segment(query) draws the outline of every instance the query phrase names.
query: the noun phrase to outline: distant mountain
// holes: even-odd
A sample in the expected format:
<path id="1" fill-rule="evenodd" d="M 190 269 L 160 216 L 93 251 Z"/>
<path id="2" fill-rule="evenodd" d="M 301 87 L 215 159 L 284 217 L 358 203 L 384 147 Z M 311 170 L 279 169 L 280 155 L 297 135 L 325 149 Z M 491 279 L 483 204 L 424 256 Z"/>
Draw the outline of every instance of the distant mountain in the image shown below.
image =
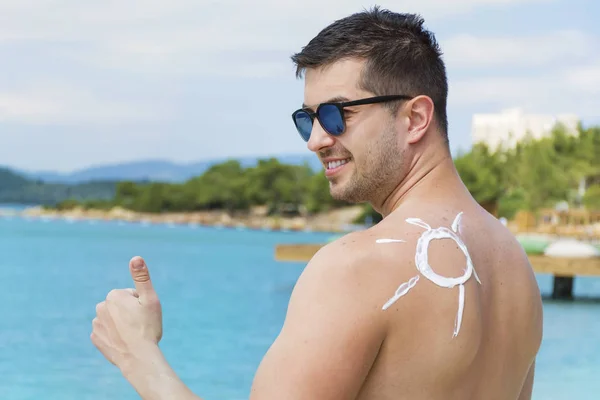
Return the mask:
<path id="1" fill-rule="evenodd" d="M 87 183 L 70 184 L 58 183 L 46 183 L 36 179 L 30 179 L 6 168 L 0 167 L 0 203 L 27 204 L 42 204 L 53 205 L 68 199 L 87 200 L 109 200 L 115 196 L 117 183 L 109 181 L 99 181 Z"/>
<path id="2" fill-rule="evenodd" d="M 18 190 L 33 182 L 26 178 L 14 172 L 7 168 L 0 167 L 0 191 L 7 191 Z"/>
<path id="3" fill-rule="evenodd" d="M 223 162 L 231 158 L 221 158 L 184 164 L 161 160 L 153 160 L 137 161 L 115 164 L 100 165 L 87 168 L 70 173 L 60 173 L 49 171 L 32 172 L 28 171 L 17 171 L 32 180 L 40 180 L 47 183 L 59 183 L 74 184 L 93 181 L 120 181 L 124 180 L 139 181 L 158 181 L 178 183 L 183 182 L 193 177 L 203 174 L 211 165 Z M 316 155 L 292 154 L 288 155 L 275 156 L 281 163 L 299 165 L 306 163 L 315 170 L 323 168 Z M 259 157 L 230 157 L 238 160 L 245 167 L 250 167 L 256 164 L 259 159 L 271 158 L 271 156 L 263 156 Z"/>

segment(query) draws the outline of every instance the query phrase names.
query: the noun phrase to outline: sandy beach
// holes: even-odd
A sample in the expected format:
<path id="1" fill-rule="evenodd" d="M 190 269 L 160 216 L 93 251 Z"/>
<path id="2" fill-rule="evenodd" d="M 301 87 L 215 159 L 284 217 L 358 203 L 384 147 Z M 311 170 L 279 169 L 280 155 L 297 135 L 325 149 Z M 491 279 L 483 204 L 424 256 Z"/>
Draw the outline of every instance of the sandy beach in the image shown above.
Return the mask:
<path id="1" fill-rule="evenodd" d="M 150 224 L 174 224 L 187 225 L 194 224 L 198 225 L 232 227 L 243 227 L 253 229 L 259 229 L 326 232 L 345 232 L 361 228 L 352 222 L 362 213 L 362 206 L 351 206 L 313 215 L 301 216 L 267 216 L 265 207 L 255 207 L 244 213 L 230 213 L 221 210 L 211 211 L 160 213 L 139 213 L 119 207 L 115 207 L 109 210 L 84 209 L 79 207 L 68 210 L 62 210 L 46 209 L 42 207 L 31 207 L 18 211 L 0 211 L 0 216 L 5 215 L 21 216 L 26 218 L 113 221 L 119 221 Z"/>

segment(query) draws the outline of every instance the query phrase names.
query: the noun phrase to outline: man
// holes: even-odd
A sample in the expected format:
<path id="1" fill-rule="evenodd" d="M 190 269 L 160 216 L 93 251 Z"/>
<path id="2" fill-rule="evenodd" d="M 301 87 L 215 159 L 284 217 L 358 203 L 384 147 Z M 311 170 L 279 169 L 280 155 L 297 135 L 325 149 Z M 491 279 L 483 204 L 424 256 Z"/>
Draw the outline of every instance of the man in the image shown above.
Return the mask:
<path id="1" fill-rule="evenodd" d="M 374 8 L 332 23 L 293 57 L 299 76 L 305 72 L 304 107 L 293 114 L 294 124 L 310 149 L 323 161 L 333 197 L 353 202 L 369 202 L 384 218 L 377 226 L 348 235 L 322 248 L 307 265 L 294 289 L 282 330 L 262 361 L 253 381 L 251 400 L 429 399 L 483 399 L 522 400 L 531 398 L 535 359 L 542 338 L 542 306 L 537 284 L 525 253 L 508 230 L 475 202 L 457 174 L 448 147 L 446 109 L 447 85 L 445 70 L 434 36 L 425 30 L 419 17 Z M 197 399 L 170 369 L 157 345 L 161 337 L 161 308 L 142 258 L 134 258 L 129 265 L 137 289 L 114 291 L 98 307 L 91 340 L 117 366 L 144 399 Z"/>

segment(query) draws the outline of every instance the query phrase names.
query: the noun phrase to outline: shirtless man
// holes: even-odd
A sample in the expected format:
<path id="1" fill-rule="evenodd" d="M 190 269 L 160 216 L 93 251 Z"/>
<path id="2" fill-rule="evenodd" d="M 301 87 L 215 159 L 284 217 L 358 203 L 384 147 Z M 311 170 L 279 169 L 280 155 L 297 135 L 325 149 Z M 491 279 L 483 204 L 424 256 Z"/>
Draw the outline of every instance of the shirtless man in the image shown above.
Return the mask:
<path id="1" fill-rule="evenodd" d="M 305 72 L 304 107 L 293 115 L 299 134 L 324 163 L 332 196 L 352 202 L 369 202 L 385 219 L 370 229 L 352 233 L 323 247 L 308 264 L 294 288 L 283 328 L 260 364 L 249 397 L 254 400 L 426 399 L 431 400 L 522 400 L 531 398 L 535 360 L 542 338 L 542 306 L 537 284 L 525 253 L 509 231 L 475 202 L 456 172 L 448 147 L 446 113 L 447 84 L 444 65 L 433 36 L 422 28 L 422 21 L 414 15 L 395 14 L 375 8 L 332 23 L 293 58 L 299 73 Z M 129 263 L 136 290 L 114 290 L 98 306 L 91 339 L 103 354 L 119 368 L 143 399 L 199 399 L 176 377 L 157 346 L 162 333 L 160 303 L 142 258 L 135 258 Z M 339 104 L 369 98 L 362 104 Z"/>

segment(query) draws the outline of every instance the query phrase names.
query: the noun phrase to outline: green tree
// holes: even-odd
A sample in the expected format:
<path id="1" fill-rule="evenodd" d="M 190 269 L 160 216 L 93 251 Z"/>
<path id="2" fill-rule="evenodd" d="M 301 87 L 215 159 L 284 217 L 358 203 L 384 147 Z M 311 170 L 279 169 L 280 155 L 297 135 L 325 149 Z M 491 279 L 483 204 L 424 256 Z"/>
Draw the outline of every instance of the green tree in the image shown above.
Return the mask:
<path id="1" fill-rule="evenodd" d="M 306 195 L 309 185 L 309 181 L 312 174 L 310 169 L 307 165 L 301 166 L 297 166 L 282 164 L 275 158 L 264 160 L 260 160 L 255 167 L 251 168 L 247 171 L 246 188 L 245 193 L 251 203 L 255 205 L 268 205 L 271 213 L 276 213 L 286 206 L 298 207 L 305 203 Z"/>
<path id="2" fill-rule="evenodd" d="M 126 208 L 130 208 L 134 207 L 135 200 L 139 195 L 139 188 L 134 182 L 130 181 L 124 181 L 117 184 L 115 196 L 114 201 L 117 204 L 122 206 Z"/>
<path id="3" fill-rule="evenodd" d="M 545 207 L 550 207 L 560 201 L 567 199 L 570 189 L 577 185 L 577 181 L 573 179 L 574 174 L 561 155 L 554 146 L 553 138 L 547 138 L 525 143 L 515 161 L 518 181 L 514 181 L 512 187 L 521 187 L 527 195 L 527 209 L 533 211 Z"/>
<path id="4" fill-rule="evenodd" d="M 492 153 L 484 144 L 476 144 L 469 153 L 457 157 L 454 161 L 455 165 L 460 176 L 473 197 L 479 203 L 483 205 L 496 204 L 505 192 L 505 176 L 503 172 L 503 168 L 504 164 L 502 160 L 503 156 L 501 153 Z"/>
<path id="5" fill-rule="evenodd" d="M 230 211 L 243 209 L 247 209 L 249 203 L 247 198 L 244 194 L 246 181 L 245 176 L 245 172 L 238 160 L 229 160 L 224 163 L 213 165 L 202 175 L 187 182 L 186 189 L 182 195 L 182 201 L 195 209 L 225 209 Z"/>
<path id="6" fill-rule="evenodd" d="M 583 197 L 583 203 L 587 209 L 592 210 L 600 210 L 600 184 L 595 184 L 597 185 L 590 186 L 586 191 Z"/>

